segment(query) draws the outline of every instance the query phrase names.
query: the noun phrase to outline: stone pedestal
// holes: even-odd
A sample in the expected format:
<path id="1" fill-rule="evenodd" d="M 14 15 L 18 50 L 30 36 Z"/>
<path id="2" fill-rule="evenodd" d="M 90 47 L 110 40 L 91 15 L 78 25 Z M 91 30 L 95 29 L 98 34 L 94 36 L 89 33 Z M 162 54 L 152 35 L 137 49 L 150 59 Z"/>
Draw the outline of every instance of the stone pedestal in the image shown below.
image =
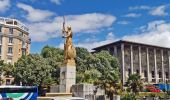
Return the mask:
<path id="1" fill-rule="evenodd" d="M 76 82 L 76 67 L 75 66 L 65 65 L 65 66 L 60 68 L 60 93 L 68 93 L 72 92 L 70 91 L 73 84 L 74 85 Z"/>
<path id="2" fill-rule="evenodd" d="M 72 93 L 74 97 L 80 97 L 88 99 L 86 98 L 91 97 L 91 95 L 94 95 L 94 91 L 96 87 L 97 86 L 92 85 L 94 84 L 89 84 L 83 83 L 85 84 L 76 84 L 72 86 Z M 105 91 L 103 89 L 99 88 L 97 90 L 96 96 L 98 96 L 105 95 Z"/>

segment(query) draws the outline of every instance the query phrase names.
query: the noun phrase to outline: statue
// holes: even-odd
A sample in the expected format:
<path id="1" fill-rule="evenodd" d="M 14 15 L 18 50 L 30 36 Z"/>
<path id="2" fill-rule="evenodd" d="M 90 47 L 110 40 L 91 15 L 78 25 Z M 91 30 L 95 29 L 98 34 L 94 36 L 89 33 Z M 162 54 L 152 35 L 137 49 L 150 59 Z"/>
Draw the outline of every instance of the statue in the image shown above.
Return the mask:
<path id="1" fill-rule="evenodd" d="M 76 66 L 75 65 L 75 63 L 76 51 L 73 45 L 72 40 L 73 33 L 72 32 L 71 26 L 67 26 L 67 29 L 65 29 L 65 20 L 64 18 L 62 33 L 63 36 L 61 37 L 65 38 L 64 49 L 64 65 Z"/>

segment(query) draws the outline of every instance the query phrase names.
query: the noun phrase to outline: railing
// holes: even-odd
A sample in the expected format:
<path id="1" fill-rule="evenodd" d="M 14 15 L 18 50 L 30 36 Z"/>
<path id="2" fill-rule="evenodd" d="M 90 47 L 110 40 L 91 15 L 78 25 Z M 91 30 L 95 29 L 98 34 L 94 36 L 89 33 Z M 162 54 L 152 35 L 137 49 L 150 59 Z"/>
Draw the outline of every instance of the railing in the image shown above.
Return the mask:
<path id="1" fill-rule="evenodd" d="M 163 79 L 162 78 L 158 78 L 158 82 L 163 82 Z"/>
<path id="2" fill-rule="evenodd" d="M 32 40 L 28 37 L 24 37 L 20 35 L 10 34 L 0 32 L 0 35 L 8 37 L 8 36 L 12 37 L 11 36 L 15 38 L 18 38 L 19 39 L 30 43 L 31 41 Z"/>
<path id="3" fill-rule="evenodd" d="M 27 32 L 30 30 L 25 26 L 27 25 L 25 25 L 19 21 L 15 19 L 6 18 L 2 17 L 0 17 L 0 24 L 9 25 L 10 26 L 14 26 L 19 28 Z"/>

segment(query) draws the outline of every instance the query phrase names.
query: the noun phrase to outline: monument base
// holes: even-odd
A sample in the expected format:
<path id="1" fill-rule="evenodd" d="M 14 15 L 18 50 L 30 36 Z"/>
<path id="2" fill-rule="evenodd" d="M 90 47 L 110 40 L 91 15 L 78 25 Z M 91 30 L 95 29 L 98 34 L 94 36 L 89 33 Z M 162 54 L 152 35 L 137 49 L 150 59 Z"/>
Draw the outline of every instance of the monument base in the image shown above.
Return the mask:
<path id="1" fill-rule="evenodd" d="M 73 86 L 76 82 L 76 67 L 75 66 L 67 65 L 63 66 L 65 67 L 60 67 L 60 90 L 59 88 L 60 93 L 70 93 L 71 91 L 72 84 Z"/>

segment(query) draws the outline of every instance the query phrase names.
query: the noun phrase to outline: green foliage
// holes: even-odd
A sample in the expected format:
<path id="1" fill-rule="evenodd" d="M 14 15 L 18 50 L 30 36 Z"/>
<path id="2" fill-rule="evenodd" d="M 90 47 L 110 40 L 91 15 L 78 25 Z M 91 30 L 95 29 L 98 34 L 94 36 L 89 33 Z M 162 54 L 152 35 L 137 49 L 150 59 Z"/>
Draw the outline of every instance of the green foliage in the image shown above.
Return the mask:
<path id="1" fill-rule="evenodd" d="M 60 70 L 60 66 L 61 68 L 63 61 L 64 57 L 63 53 L 64 54 L 63 50 L 59 48 L 49 47 L 50 46 L 46 46 L 42 49 L 41 54 L 41 56 L 46 59 L 48 64 L 51 66 L 52 66 L 52 72 L 51 72 L 53 80 L 56 81 L 57 84 L 59 84 Z"/>
<path id="2" fill-rule="evenodd" d="M 77 65 L 76 70 L 78 72 L 82 72 L 82 73 L 86 71 L 87 70 L 91 69 L 93 67 L 90 67 L 90 63 L 88 63 L 88 61 L 92 61 L 93 57 L 87 50 L 88 49 L 77 47 L 76 48 L 76 55 L 77 55 L 75 60 L 76 62 L 76 67 Z"/>
<path id="3" fill-rule="evenodd" d="M 15 83 L 18 84 L 21 82 L 25 85 L 39 85 L 37 86 L 50 85 L 55 83 L 59 84 L 60 71 L 60 67 L 61 67 L 63 62 L 64 56 L 63 50 L 57 48 L 46 46 L 42 49 L 40 56 L 39 54 L 33 54 L 26 56 L 24 56 L 18 60 L 15 64 L 15 67 L 12 66 L 8 67 L 4 67 L 6 74 L 13 75 L 15 78 Z M 77 56 L 76 59 L 76 71 L 77 71 L 76 75 L 77 83 L 92 83 L 97 85 L 105 89 L 108 94 L 119 94 L 122 90 L 122 86 L 120 81 L 119 64 L 117 59 L 111 55 L 107 51 L 103 51 L 93 54 L 89 53 L 87 49 L 78 47 L 76 49 Z"/>
<path id="4" fill-rule="evenodd" d="M 76 80 L 83 83 L 92 83 L 92 84 L 97 81 L 98 81 L 99 77 L 101 77 L 101 74 L 98 70 L 94 69 L 89 69 L 91 70 L 87 70 L 83 73 L 81 72 L 77 72 L 77 75 Z"/>
<path id="5" fill-rule="evenodd" d="M 100 78 L 104 79 L 108 79 L 106 80 L 113 82 L 114 80 L 115 84 L 117 81 L 118 83 L 120 79 L 119 66 L 118 60 L 113 56 L 109 54 L 110 53 L 106 51 L 102 51 L 98 53 L 95 53 L 94 55 L 98 60 L 97 64 L 98 63 L 97 69 L 102 73 L 102 77 Z"/>
<path id="6" fill-rule="evenodd" d="M 122 86 L 120 81 L 119 64 L 117 58 L 116 58 L 109 54 L 110 53 L 106 51 L 102 51 L 97 53 L 92 54 L 87 51 L 87 49 L 81 48 L 76 48 L 77 54 L 76 62 L 77 66 L 76 68 L 77 70 L 77 83 L 93 83 L 98 86 L 105 89 L 107 94 L 109 95 L 116 94 L 120 94 L 122 91 Z"/>
<path id="7" fill-rule="evenodd" d="M 15 81 L 13 81 L 17 84 L 20 84 L 21 81 L 23 85 L 36 85 L 40 86 L 50 84 L 52 84 L 53 80 L 52 82 L 51 74 L 52 70 L 52 66 L 49 65 L 46 59 L 45 59 L 39 55 L 37 54 L 31 54 L 33 55 L 23 56 L 23 57 L 19 59 L 17 63 L 15 63 L 14 73 L 13 76 L 15 77 Z"/>
<path id="8" fill-rule="evenodd" d="M 92 83 L 96 81 L 101 75 L 101 73 L 95 68 L 97 67 L 96 63 L 96 59 L 92 54 L 87 51 L 87 49 L 78 47 L 76 49 L 77 56 L 76 59 L 76 67 L 77 65 L 76 69 L 77 73 L 76 71 L 76 79 L 77 83 Z"/>
<path id="9" fill-rule="evenodd" d="M 14 66 L 9 63 L 4 63 L 4 61 L 2 59 L 0 62 L 0 70 L 1 74 L 8 76 L 11 76 L 12 74 L 12 72 L 14 68 Z M 3 73 L 2 74 L 2 72 L 3 72 Z"/>
<path id="10" fill-rule="evenodd" d="M 136 100 L 136 98 L 135 94 L 134 94 L 130 93 L 132 94 L 127 94 L 122 97 L 121 100 Z"/>
<path id="11" fill-rule="evenodd" d="M 4 73 L 2 73 L 6 76 L 12 76 L 13 75 L 13 71 L 15 67 L 9 63 L 10 64 L 3 64 L 2 69 Z"/>
<path id="12" fill-rule="evenodd" d="M 131 75 L 130 75 L 127 81 L 126 85 L 128 88 L 129 92 L 137 93 L 142 91 L 143 89 L 143 84 L 141 80 L 141 78 L 139 74 L 133 74 Z"/>
<path id="13" fill-rule="evenodd" d="M 98 53 L 95 53 L 94 56 L 99 60 L 98 65 L 100 65 L 96 68 L 102 73 L 102 76 L 100 77 L 98 82 L 95 83 L 101 86 L 100 87 L 104 88 L 107 94 L 120 94 L 122 91 L 122 85 L 120 81 L 119 65 L 118 60 L 113 56 L 109 54 L 110 53 L 106 51 L 102 51 Z"/>

